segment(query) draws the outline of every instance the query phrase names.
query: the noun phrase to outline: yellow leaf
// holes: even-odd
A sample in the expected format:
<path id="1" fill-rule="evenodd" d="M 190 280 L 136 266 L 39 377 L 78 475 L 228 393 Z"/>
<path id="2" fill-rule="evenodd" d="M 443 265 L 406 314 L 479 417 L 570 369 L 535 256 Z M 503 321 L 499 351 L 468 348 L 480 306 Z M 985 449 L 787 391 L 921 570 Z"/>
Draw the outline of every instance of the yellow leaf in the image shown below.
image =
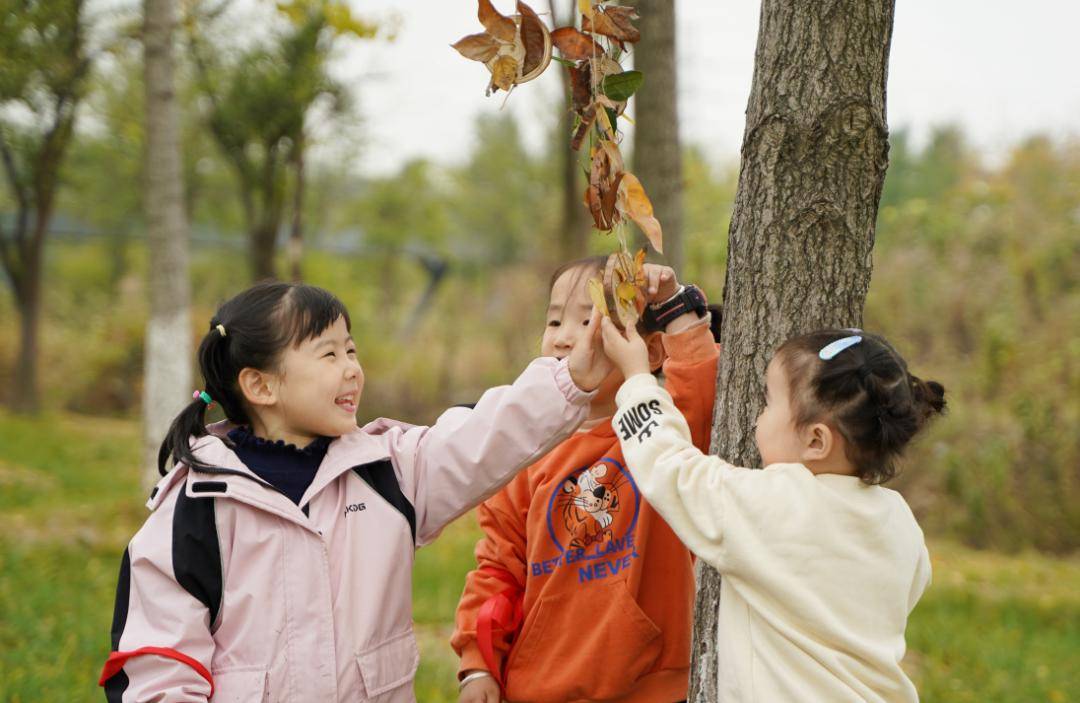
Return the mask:
<path id="1" fill-rule="evenodd" d="M 511 56 L 507 55 L 503 55 L 494 60 L 490 66 L 492 72 L 491 85 L 498 88 L 508 92 L 516 81 L 518 74 L 519 66 L 517 61 Z"/>
<path id="2" fill-rule="evenodd" d="M 610 313 L 607 306 L 603 283 L 598 277 L 593 277 L 588 280 L 587 287 L 589 295 L 595 308 L 599 309 L 604 316 L 610 317 Z"/>
<path id="3" fill-rule="evenodd" d="M 644 265 L 646 254 L 646 250 L 643 246 L 637 253 L 634 260 L 634 281 L 639 287 L 644 286 L 645 282 Z"/>
<path id="4" fill-rule="evenodd" d="M 660 223 L 654 216 L 652 206 L 639 180 L 632 173 L 625 173 L 620 185 L 620 204 L 625 213 L 636 223 L 646 236 L 650 243 L 657 252 L 662 253 L 663 249 L 662 229 Z"/>

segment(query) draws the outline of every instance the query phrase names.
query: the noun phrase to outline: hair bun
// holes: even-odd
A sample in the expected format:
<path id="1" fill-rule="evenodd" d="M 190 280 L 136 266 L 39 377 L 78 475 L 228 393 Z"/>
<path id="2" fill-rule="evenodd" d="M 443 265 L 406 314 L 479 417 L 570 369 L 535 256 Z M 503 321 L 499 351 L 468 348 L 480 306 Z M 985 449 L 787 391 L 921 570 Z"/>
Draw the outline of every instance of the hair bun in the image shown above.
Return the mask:
<path id="1" fill-rule="evenodd" d="M 912 374 L 911 379 L 914 400 L 920 411 L 921 424 L 926 422 L 932 416 L 936 414 L 943 414 L 946 408 L 945 391 L 943 385 L 933 380 L 925 381 Z"/>

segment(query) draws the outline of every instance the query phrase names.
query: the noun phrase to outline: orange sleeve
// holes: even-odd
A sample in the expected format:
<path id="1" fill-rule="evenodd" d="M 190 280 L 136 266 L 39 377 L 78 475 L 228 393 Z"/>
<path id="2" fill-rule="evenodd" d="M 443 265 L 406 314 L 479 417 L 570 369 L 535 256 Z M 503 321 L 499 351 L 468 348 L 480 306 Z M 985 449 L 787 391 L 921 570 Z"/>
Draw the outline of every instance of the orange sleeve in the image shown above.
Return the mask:
<path id="1" fill-rule="evenodd" d="M 686 418 L 694 445 L 704 452 L 708 452 L 715 398 L 716 380 L 720 349 L 713 339 L 707 318 L 703 318 L 699 323 L 676 334 L 663 334 L 662 341 L 668 358 L 664 363 L 665 387 L 672 397 L 674 403 Z"/>
<path id="2" fill-rule="evenodd" d="M 475 549 L 477 568 L 467 575 L 463 592 L 456 611 L 454 632 L 450 644 L 461 658 L 459 673 L 472 669 L 488 670 L 489 666 L 485 661 L 477 641 L 477 624 L 479 611 L 486 601 L 507 589 L 507 582 L 492 575 L 491 571 L 498 570 L 517 583 L 521 591 L 525 589 L 527 573 L 526 519 L 531 496 L 527 469 L 518 474 L 506 487 L 477 507 L 477 518 L 484 535 L 478 542 Z M 502 667 L 514 633 L 495 629 L 493 633 L 493 647 L 498 666 Z M 502 672 L 491 672 L 498 676 Z"/>

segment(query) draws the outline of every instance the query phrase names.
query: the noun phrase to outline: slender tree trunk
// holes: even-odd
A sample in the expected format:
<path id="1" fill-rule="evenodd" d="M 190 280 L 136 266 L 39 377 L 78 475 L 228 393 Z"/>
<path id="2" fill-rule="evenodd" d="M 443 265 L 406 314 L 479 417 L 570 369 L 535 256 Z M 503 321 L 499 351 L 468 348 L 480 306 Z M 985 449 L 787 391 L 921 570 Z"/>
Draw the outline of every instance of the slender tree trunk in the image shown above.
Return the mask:
<path id="1" fill-rule="evenodd" d="M 634 171 L 646 189 L 657 217 L 662 225 L 664 237 L 664 253 L 667 263 L 681 271 L 683 263 L 683 187 L 682 158 L 679 128 L 676 43 L 676 0 L 639 0 L 634 3 L 640 16 L 639 25 L 641 37 L 634 50 L 634 67 L 644 73 L 644 81 L 634 97 L 635 127 L 633 161 Z"/>
<path id="2" fill-rule="evenodd" d="M 30 243 L 31 251 L 19 278 L 15 280 L 15 297 L 20 323 L 20 343 L 13 382 L 14 392 L 12 407 L 17 413 L 36 413 L 40 408 L 40 400 L 37 381 L 38 375 L 39 341 L 41 301 L 41 267 L 40 246 Z"/>
<path id="3" fill-rule="evenodd" d="M 563 88 L 563 100 L 555 143 L 560 159 L 561 179 L 561 219 L 559 240 L 561 261 L 569 261 L 585 256 L 587 252 L 587 238 L 589 231 L 583 203 L 584 181 L 581 175 L 582 170 L 578 162 L 579 153 L 571 149 L 568 144 L 573 122 L 573 114 L 571 110 L 569 76 L 565 68 L 559 67 Z"/>
<path id="4" fill-rule="evenodd" d="M 838 0 L 814 4 L 764 0 L 743 146 L 741 170 L 729 236 L 729 256 L 724 294 L 721 362 L 712 439 L 713 452 L 739 465 L 756 466 L 760 461 L 753 439 L 753 425 L 759 409 L 765 367 L 777 345 L 793 334 L 825 326 L 859 326 L 870 280 L 875 221 L 887 164 L 888 140 L 885 104 L 886 75 L 894 12 L 894 0 Z M 700 568 L 690 692 L 694 703 L 717 701 L 717 621 L 721 582 L 714 569 Z"/>
<path id="5" fill-rule="evenodd" d="M 554 144 L 559 157 L 561 210 L 558 255 L 561 263 L 586 256 L 588 248 L 587 239 L 590 229 L 583 201 L 585 184 L 579 160 L 580 154 L 569 147 L 569 141 L 573 127 L 573 113 L 571 107 L 571 85 L 568 71 L 560 65 L 559 70 L 563 99 L 561 103 L 557 131 Z M 549 9 L 554 28 L 574 26 L 577 10 L 577 0 L 549 0 Z"/>
<path id="6" fill-rule="evenodd" d="M 299 136 L 298 142 L 294 147 L 293 161 L 295 177 L 293 211 L 293 215 L 288 248 L 288 257 L 291 280 L 295 282 L 302 282 L 303 228 L 303 209 L 305 192 L 304 167 L 304 150 L 303 137 Z"/>
<path id="7" fill-rule="evenodd" d="M 157 450 L 173 418 L 189 400 L 192 389 L 192 367 L 188 241 L 189 235 L 184 202 L 178 102 L 175 93 L 173 38 L 176 25 L 174 0 L 144 0 L 144 68 L 146 111 L 146 176 L 144 198 L 148 228 L 150 313 L 146 331 L 143 409 L 143 434 L 144 440 L 143 485 L 149 488 L 156 479 Z"/>

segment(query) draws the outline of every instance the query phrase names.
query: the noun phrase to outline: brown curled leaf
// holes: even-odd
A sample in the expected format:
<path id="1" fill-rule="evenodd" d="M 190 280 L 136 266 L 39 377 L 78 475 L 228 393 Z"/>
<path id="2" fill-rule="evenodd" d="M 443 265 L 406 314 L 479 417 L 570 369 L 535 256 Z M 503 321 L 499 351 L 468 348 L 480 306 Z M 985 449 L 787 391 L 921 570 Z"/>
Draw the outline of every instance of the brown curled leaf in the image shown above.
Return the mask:
<path id="1" fill-rule="evenodd" d="M 499 42 L 486 33 L 479 33 L 464 37 L 451 46 L 467 59 L 485 63 L 495 57 L 498 52 L 500 46 Z"/>
<path id="2" fill-rule="evenodd" d="M 493 6 L 490 0 L 478 0 L 478 19 L 491 36 L 503 42 L 510 43 L 515 41 L 517 28 L 513 20 L 499 13 Z"/>
<path id="3" fill-rule="evenodd" d="M 551 33 L 551 38 L 554 45 L 559 51 L 563 58 L 573 61 L 588 59 L 593 56 L 603 53 L 603 49 L 590 37 L 573 27 L 562 27 Z"/>
<path id="4" fill-rule="evenodd" d="M 586 32 L 592 32 L 606 36 L 618 42 L 621 48 L 625 48 L 624 42 L 634 43 L 640 40 L 640 32 L 632 24 L 631 20 L 638 17 L 633 7 L 617 7 L 609 6 L 595 8 L 591 18 L 583 15 L 582 29 Z"/>
<path id="5" fill-rule="evenodd" d="M 591 85 L 591 63 L 586 61 L 572 67 L 566 67 L 570 77 L 572 102 L 572 108 L 575 113 L 582 114 L 586 109 L 592 100 Z"/>
<path id="6" fill-rule="evenodd" d="M 525 48 L 525 56 L 522 63 L 522 74 L 529 74 L 544 60 L 545 48 L 545 30 L 542 21 L 532 8 L 518 0 L 517 5 L 517 11 L 520 17 L 520 29 L 522 42 Z"/>

